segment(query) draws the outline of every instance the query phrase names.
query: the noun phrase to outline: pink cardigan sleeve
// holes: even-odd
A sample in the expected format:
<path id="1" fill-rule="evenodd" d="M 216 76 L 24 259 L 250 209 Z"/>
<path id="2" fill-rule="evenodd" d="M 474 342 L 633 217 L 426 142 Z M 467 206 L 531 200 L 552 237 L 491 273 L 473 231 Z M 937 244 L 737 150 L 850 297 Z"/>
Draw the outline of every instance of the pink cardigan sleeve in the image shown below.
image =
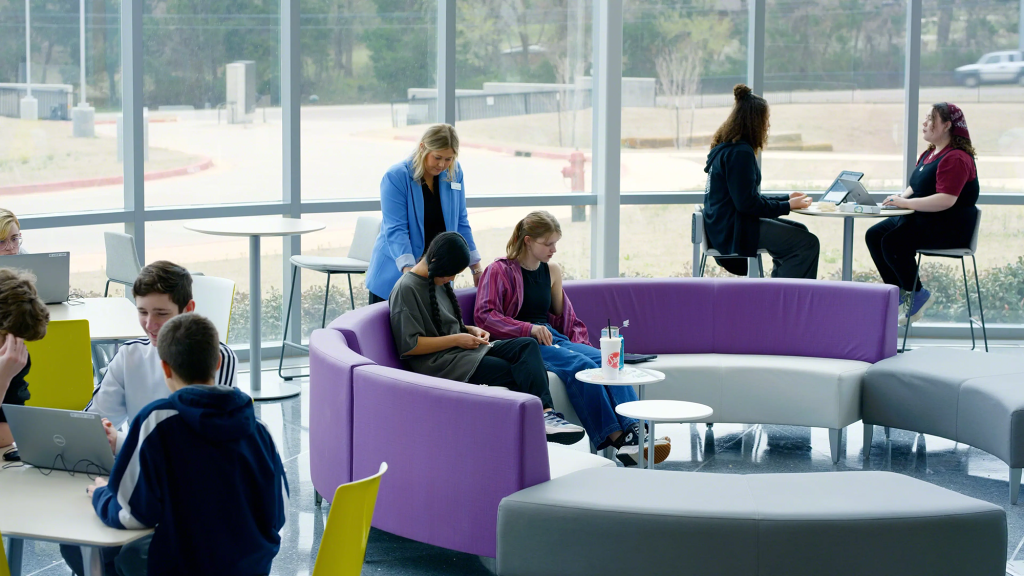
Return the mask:
<path id="1" fill-rule="evenodd" d="M 511 301 L 511 287 L 507 278 L 504 273 L 504 267 L 492 262 L 484 271 L 477 290 L 477 296 L 474 312 L 474 319 L 476 326 L 490 333 L 493 340 L 507 339 L 521 337 L 529 337 L 533 325 L 519 321 L 507 315 L 511 312 L 506 309 Z"/>
<path id="2" fill-rule="evenodd" d="M 572 343 L 591 345 L 587 329 L 584 323 L 577 318 L 571 303 L 568 297 L 563 290 L 563 311 L 559 317 L 549 313 L 549 319 L 551 326 L 566 336 Z"/>

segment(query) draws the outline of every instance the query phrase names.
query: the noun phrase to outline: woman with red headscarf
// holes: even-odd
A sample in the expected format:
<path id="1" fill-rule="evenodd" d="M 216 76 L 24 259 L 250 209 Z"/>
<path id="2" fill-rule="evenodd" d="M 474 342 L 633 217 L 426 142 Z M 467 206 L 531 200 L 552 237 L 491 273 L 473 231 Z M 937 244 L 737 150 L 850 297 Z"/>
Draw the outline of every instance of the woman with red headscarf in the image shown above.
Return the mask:
<path id="1" fill-rule="evenodd" d="M 888 219 L 871 227 L 866 234 L 866 243 L 876 267 L 885 283 L 900 287 L 900 325 L 919 320 L 932 302 L 932 295 L 917 279 L 915 259 L 917 249 L 947 249 L 968 247 L 976 225 L 979 185 L 975 159 L 976 155 L 962 110 L 952 103 L 937 103 L 922 124 L 922 134 L 929 147 L 920 157 L 904 194 L 887 197 L 883 205 L 915 210 L 911 215 Z"/>

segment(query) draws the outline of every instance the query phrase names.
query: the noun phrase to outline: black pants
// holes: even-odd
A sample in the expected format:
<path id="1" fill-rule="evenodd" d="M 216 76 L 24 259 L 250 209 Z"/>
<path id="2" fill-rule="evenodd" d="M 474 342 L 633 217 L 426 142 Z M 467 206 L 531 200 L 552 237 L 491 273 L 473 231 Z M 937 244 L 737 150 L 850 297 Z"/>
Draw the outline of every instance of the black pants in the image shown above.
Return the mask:
<path id="1" fill-rule="evenodd" d="M 766 249 L 773 260 L 774 267 L 770 275 L 774 278 L 793 278 L 816 279 L 820 248 L 819 239 L 802 224 L 790 220 L 761 218 L 760 223 L 760 239 L 758 245 L 758 249 Z"/>
<path id="2" fill-rule="evenodd" d="M 968 246 L 973 232 L 973 219 L 968 226 L 964 224 L 970 217 L 937 219 L 930 214 L 913 214 L 884 220 L 868 229 L 865 238 L 867 247 L 884 283 L 897 286 L 906 291 L 919 291 L 922 287 L 920 279 L 915 286 L 916 266 L 916 253 L 919 248 L 941 249 L 964 248 Z"/>
<path id="3" fill-rule="evenodd" d="M 372 305 L 376 303 L 387 301 L 387 299 L 378 296 L 372 292 L 369 292 L 368 305 Z"/>
<path id="4" fill-rule="evenodd" d="M 527 336 L 513 339 L 494 342 L 476 369 L 466 382 L 505 387 L 514 391 L 530 394 L 539 397 L 545 410 L 553 408 L 553 403 L 548 387 L 548 377 L 537 341 Z"/>

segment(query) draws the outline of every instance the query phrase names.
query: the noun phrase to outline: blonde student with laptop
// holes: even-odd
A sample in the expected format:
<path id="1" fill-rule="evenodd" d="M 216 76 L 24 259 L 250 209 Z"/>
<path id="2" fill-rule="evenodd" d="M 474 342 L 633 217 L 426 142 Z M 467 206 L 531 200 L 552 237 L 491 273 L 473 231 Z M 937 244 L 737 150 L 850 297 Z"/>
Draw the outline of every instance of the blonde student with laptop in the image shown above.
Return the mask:
<path id="1" fill-rule="evenodd" d="M 129 557 L 115 559 L 116 570 L 121 576 L 240 575 L 270 574 L 272 561 L 279 550 L 289 489 L 283 465 L 268 428 L 256 418 L 251 398 L 237 389 L 215 385 L 222 360 L 216 327 L 206 318 L 187 312 L 168 321 L 162 328 L 157 349 L 169 397 L 155 401 L 143 408 L 132 422 L 123 449 L 116 459 L 109 481 L 98 477 L 88 491 L 97 514 L 106 525 L 120 529 L 156 528 L 152 536 L 127 544 L 121 552 Z M 197 478 L 226 489 L 196 486 Z"/>

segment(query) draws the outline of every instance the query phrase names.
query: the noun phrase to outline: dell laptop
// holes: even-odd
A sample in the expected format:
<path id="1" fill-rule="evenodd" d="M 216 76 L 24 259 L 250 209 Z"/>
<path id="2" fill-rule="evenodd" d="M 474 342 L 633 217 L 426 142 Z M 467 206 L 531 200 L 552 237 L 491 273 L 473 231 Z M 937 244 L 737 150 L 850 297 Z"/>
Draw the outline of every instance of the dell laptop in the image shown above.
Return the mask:
<path id="1" fill-rule="evenodd" d="M 34 274 L 36 278 L 36 289 L 39 296 L 46 304 L 55 304 L 68 301 L 70 291 L 70 259 L 69 252 L 54 252 L 50 253 L 24 254 L 0 256 L 0 268 L 25 270 Z"/>
<path id="2" fill-rule="evenodd" d="M 3 409 L 22 462 L 36 467 L 105 476 L 109 475 L 114 465 L 114 456 L 99 415 L 84 412 L 5 404 Z"/>

